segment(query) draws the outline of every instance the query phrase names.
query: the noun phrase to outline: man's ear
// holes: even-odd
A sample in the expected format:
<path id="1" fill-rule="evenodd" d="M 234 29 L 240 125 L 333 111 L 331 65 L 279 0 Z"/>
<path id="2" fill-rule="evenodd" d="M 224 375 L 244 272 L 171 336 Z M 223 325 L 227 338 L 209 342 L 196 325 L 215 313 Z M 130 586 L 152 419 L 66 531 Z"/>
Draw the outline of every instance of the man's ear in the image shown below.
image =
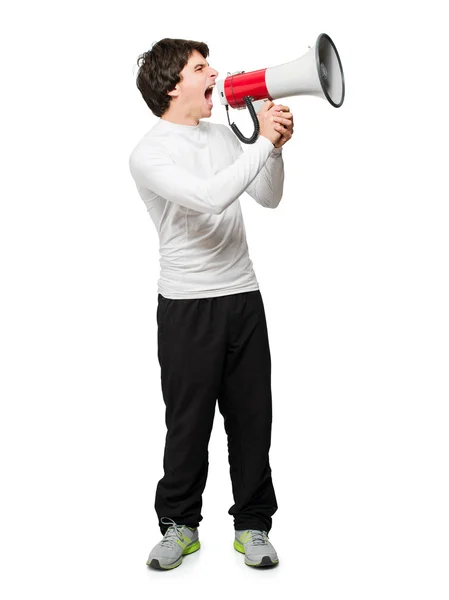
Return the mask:
<path id="1" fill-rule="evenodd" d="M 170 91 L 167 92 L 167 95 L 174 97 L 178 95 L 178 85 L 176 85 L 174 89 Z"/>

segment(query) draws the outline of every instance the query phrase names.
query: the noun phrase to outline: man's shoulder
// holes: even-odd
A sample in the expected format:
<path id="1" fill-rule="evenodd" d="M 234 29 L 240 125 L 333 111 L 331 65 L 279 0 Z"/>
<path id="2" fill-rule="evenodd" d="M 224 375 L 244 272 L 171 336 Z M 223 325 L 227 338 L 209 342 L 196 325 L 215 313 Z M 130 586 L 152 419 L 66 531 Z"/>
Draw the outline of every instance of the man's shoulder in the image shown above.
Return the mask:
<path id="1" fill-rule="evenodd" d="M 213 130 L 222 133 L 226 136 L 230 128 L 226 125 L 221 123 L 209 122 L 204 122 Z"/>
<path id="2" fill-rule="evenodd" d="M 152 154 L 158 155 L 162 152 L 167 153 L 166 143 L 165 145 L 162 140 L 150 130 L 140 139 L 131 151 L 129 157 L 129 161 L 131 162 L 136 159 L 143 154 L 148 157 Z"/>
<path id="3" fill-rule="evenodd" d="M 208 123 L 211 129 L 212 133 L 225 140 L 229 144 L 233 146 L 236 144 L 237 140 L 234 134 L 228 125 L 220 123 Z"/>
<path id="4" fill-rule="evenodd" d="M 170 155 L 173 144 L 175 144 L 175 135 L 168 136 L 160 131 L 156 124 L 150 130 L 146 132 L 133 148 L 129 156 L 130 163 L 131 162 L 144 154 L 147 158 L 153 155 L 156 157 L 162 153 Z M 228 143 L 233 143 L 233 134 L 227 125 L 203 120 L 205 121 L 200 121 L 203 131 L 206 131 L 208 136 L 211 136 L 210 142 L 215 137 L 227 140 Z"/>

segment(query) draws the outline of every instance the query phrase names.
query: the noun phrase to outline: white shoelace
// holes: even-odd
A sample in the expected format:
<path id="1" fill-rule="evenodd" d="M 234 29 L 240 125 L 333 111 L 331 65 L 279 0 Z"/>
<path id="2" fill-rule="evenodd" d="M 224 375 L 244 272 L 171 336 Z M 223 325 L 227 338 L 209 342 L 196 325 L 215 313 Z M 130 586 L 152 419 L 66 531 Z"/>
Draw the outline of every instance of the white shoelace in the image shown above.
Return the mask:
<path id="1" fill-rule="evenodd" d="M 269 540 L 265 531 L 249 529 L 251 530 L 247 530 L 251 533 L 252 543 L 255 545 L 267 545 Z"/>
<path id="2" fill-rule="evenodd" d="M 166 531 L 163 539 L 160 543 L 161 546 L 165 546 L 173 548 L 176 548 L 178 538 L 182 541 L 182 529 L 185 528 L 185 525 L 179 525 L 171 519 L 164 517 L 161 518 L 161 523 L 166 524 L 169 523 L 164 523 L 163 519 L 166 519 L 171 522 L 171 524 Z"/>

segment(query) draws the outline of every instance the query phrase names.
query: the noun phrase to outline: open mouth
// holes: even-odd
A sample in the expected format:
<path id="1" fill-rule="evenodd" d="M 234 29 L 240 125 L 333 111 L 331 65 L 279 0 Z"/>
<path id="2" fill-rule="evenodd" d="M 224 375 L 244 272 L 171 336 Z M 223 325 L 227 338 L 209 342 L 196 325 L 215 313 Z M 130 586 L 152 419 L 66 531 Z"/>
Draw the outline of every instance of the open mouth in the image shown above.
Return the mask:
<path id="1" fill-rule="evenodd" d="M 206 104 L 211 108 L 213 105 L 212 97 L 213 91 L 213 89 L 206 89 L 204 96 L 205 95 Z"/>

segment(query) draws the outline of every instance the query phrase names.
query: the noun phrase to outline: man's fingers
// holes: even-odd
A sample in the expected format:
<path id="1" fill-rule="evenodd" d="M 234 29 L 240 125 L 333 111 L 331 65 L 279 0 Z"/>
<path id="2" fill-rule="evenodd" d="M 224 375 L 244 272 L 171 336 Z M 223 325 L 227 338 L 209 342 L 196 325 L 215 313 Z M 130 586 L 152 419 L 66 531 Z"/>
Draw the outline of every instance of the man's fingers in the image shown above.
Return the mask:
<path id="1" fill-rule="evenodd" d="M 275 108 L 274 111 L 275 114 L 290 118 L 293 116 L 291 112 L 289 111 L 284 111 L 277 108 Z"/>
<path id="2" fill-rule="evenodd" d="M 273 116 L 274 121 L 285 124 L 285 125 L 289 125 L 293 126 L 293 123 L 291 119 L 280 117 L 275 116 L 274 118 Z"/>

